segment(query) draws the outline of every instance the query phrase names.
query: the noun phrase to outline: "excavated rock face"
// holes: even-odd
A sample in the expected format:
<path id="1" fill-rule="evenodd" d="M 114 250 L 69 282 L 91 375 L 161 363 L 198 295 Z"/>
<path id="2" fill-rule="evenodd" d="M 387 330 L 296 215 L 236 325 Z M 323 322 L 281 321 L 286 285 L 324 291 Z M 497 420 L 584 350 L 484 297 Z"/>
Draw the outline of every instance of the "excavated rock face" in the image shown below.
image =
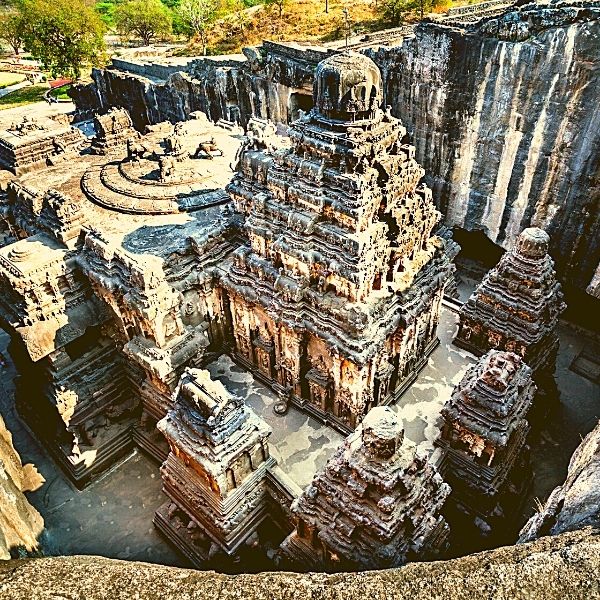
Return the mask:
<path id="1" fill-rule="evenodd" d="M 267 490 L 265 478 L 269 467 L 276 463 L 269 453 L 268 438 L 272 430 L 246 406 L 241 398 L 231 395 L 220 382 L 211 380 L 209 371 L 188 368 L 184 371 L 175 394 L 174 407 L 157 425 L 168 441 L 171 451 L 161 469 L 165 493 L 171 500 L 156 511 L 155 522 L 158 528 L 196 564 L 201 566 L 214 551 L 211 547 L 215 545 L 228 554 L 233 554 L 267 516 Z"/>
<path id="2" fill-rule="evenodd" d="M 219 573 L 176 568 L 153 564 L 108 559 L 94 556 L 61 557 L 15 561 L 0 564 L 0 598 L 8 600 L 46 600 L 50 598 L 84 598 L 91 600 L 122 597 L 157 598 L 164 600 L 232 598 L 268 598 L 274 600 L 287 600 L 292 597 L 331 600 L 363 600 L 367 598 L 380 598 L 422 600 L 472 600 L 486 594 L 490 597 L 515 600 L 587 600 L 600 595 L 600 583 L 597 576 L 600 563 L 600 537 L 589 530 L 540 539 L 530 544 L 505 547 L 453 560 L 410 564 L 399 569 L 344 575 L 281 573 L 248 574 L 231 577 Z"/>
<path id="3" fill-rule="evenodd" d="M 600 528 L 600 423 L 590 432 L 575 451 L 570 461 L 566 480 L 562 485 L 554 489 L 540 511 L 531 518 L 522 530 L 519 538 L 519 542 L 527 542 L 542 536 L 559 534 L 563 532 L 575 530 L 590 526 Z"/>
<path id="4" fill-rule="evenodd" d="M 470 26 L 457 22 L 454 27 L 424 22 L 401 43 L 362 49 L 374 60 L 382 74 L 384 98 L 412 134 L 418 162 L 423 166 L 447 225 L 482 231 L 493 241 L 508 249 L 523 228 L 532 225 L 548 230 L 552 239 L 551 253 L 557 261 L 559 278 L 583 291 L 588 287 L 600 260 L 599 166 L 600 162 L 600 115 L 594 108 L 600 93 L 599 7 L 596 3 L 564 2 L 555 5 L 528 4 Z M 119 105 L 129 107 L 140 131 L 147 122 L 184 119 L 192 110 L 204 110 L 213 119 L 225 118 L 246 124 L 253 116 L 289 123 L 297 114 L 298 100 L 307 100 L 316 64 L 332 50 L 324 48 L 299 50 L 290 45 L 266 43 L 246 62 L 199 60 L 190 74 L 175 75 L 164 84 L 153 84 L 147 79 L 113 70 L 94 71 L 95 90 L 83 89 L 79 101 L 82 107 Z"/>
<path id="5" fill-rule="evenodd" d="M 565 307 L 560 285 L 556 280 L 552 260 L 547 253 L 549 242 L 548 234 L 538 228 L 528 228 L 521 233 L 512 249 L 503 256 L 497 266 L 491 270 L 460 310 L 460 326 L 455 343 L 478 354 L 485 352 L 492 347 L 520 354 L 531 368 L 539 374 L 546 373 L 551 377 L 554 371 L 558 343 L 557 328 L 559 316 Z"/>
<path id="6" fill-rule="evenodd" d="M 369 412 L 356 432 L 349 437 L 292 507 L 296 522 L 296 529 L 282 544 L 283 553 L 294 563 L 304 568 L 322 570 L 371 569 L 399 566 L 408 560 L 433 554 L 443 548 L 447 534 L 447 525 L 439 513 L 450 490 L 435 469 L 423 458 L 417 455 L 413 446 L 405 440 L 402 425 L 393 411 L 386 407 L 375 407 Z"/>
<path id="7" fill-rule="evenodd" d="M 414 158 L 414 147 L 401 143 L 406 130 L 398 120 L 378 108 L 381 82 L 377 66 L 361 54 L 349 53 L 329 58 L 319 65 L 315 94 L 316 108 L 289 127 L 290 147 L 274 148 L 268 135 L 252 134 L 240 158 L 237 173 L 227 189 L 245 217 L 250 246 L 237 249 L 231 269 L 221 279 L 230 296 L 236 357 L 276 383 L 296 403 L 346 432 L 358 423 L 371 406 L 391 401 L 395 393 L 418 371 L 435 344 L 440 303 L 449 269 L 443 241 L 430 233 L 439 219 L 427 187 L 419 183 L 424 173 Z"/>
<path id="8" fill-rule="evenodd" d="M 441 435 L 435 444 L 443 450 L 439 468 L 442 475 L 452 488 L 451 500 L 459 513 L 468 515 L 471 525 L 475 524 L 484 534 L 488 534 L 495 528 L 506 526 L 506 521 L 518 506 L 531 475 L 526 440 L 529 427 L 526 417 L 535 393 L 535 386 L 531 378 L 531 369 L 514 353 L 491 350 L 476 363 L 465 375 L 442 410 L 444 421 Z M 451 518 L 450 525 L 455 528 Z"/>
<path id="9" fill-rule="evenodd" d="M 38 547 L 37 539 L 43 530 L 44 522 L 37 510 L 31 506 L 25 496 L 23 492 L 32 491 L 38 488 L 44 483 L 44 479 L 31 464 L 22 465 L 20 458 L 13 446 L 11 433 L 7 430 L 4 421 L 0 415 L 0 560 L 11 559 L 11 554 L 16 556 L 18 551 L 34 552 Z"/>

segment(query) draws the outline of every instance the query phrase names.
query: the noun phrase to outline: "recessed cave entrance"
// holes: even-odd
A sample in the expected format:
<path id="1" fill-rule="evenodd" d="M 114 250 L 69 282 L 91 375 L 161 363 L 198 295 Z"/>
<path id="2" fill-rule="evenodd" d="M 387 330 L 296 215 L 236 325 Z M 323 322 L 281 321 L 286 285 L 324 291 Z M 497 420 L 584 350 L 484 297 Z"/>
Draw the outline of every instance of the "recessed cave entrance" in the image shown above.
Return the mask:
<path id="1" fill-rule="evenodd" d="M 298 119 L 300 115 L 300 111 L 307 112 L 313 108 L 313 101 L 312 94 L 304 92 L 294 92 L 290 94 L 288 106 L 288 119 L 290 123 Z"/>

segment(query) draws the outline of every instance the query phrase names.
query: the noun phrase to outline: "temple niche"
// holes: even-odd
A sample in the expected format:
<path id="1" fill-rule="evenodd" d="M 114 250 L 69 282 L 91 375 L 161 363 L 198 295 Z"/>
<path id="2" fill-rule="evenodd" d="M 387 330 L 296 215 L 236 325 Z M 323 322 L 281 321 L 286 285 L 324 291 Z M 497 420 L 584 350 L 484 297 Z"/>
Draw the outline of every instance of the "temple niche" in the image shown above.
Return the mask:
<path id="1" fill-rule="evenodd" d="M 440 513 L 450 489 L 427 459 L 416 454 L 415 447 L 405 439 L 402 424 L 390 407 L 374 407 L 366 416 L 355 432 L 348 437 L 292 507 L 296 528 L 282 544 L 282 554 L 295 569 L 336 571 L 391 568 L 399 566 L 410 560 L 432 558 L 447 548 L 448 526 Z"/>
<path id="2" fill-rule="evenodd" d="M 431 200 L 431 191 L 421 181 L 424 171 L 414 159 L 415 147 L 403 142 L 407 132 L 400 121 L 381 109 L 382 93 L 380 71 L 369 58 L 349 51 L 323 60 L 317 68 L 313 93 L 315 108 L 289 126 L 290 147 L 276 147 L 253 136 L 239 157 L 238 172 L 227 189 L 244 215 L 249 245 L 240 247 L 233 255 L 233 264 L 220 280 L 229 297 L 233 326 L 233 356 L 295 404 L 346 433 L 355 428 L 371 407 L 392 402 L 414 379 L 435 346 L 440 304 L 450 267 L 443 240 L 430 234 L 440 217 Z"/>
<path id="3" fill-rule="evenodd" d="M 229 393 L 219 381 L 213 381 L 208 371 L 197 369 L 185 369 L 175 394 L 174 406 L 157 425 L 168 441 L 171 451 L 161 469 L 163 489 L 169 500 L 156 511 L 155 524 L 194 564 L 201 567 L 218 552 L 233 555 L 267 517 L 269 497 L 266 481 L 268 469 L 275 465 L 275 460 L 270 456 L 268 438 L 272 432 L 269 426 L 244 404 L 242 399 Z"/>
<path id="4" fill-rule="evenodd" d="M 516 535 L 515 516 L 526 495 L 532 476 L 526 439 L 530 428 L 526 417 L 536 391 L 531 370 L 520 356 L 510 352 L 489 350 L 465 375 L 442 410 L 444 421 L 440 437 L 435 442 L 441 450 L 439 469 L 442 477 L 453 488 L 445 512 L 458 544 L 474 544 L 469 550 L 473 550 L 487 537 L 512 543 L 511 532 Z"/>
<path id="5" fill-rule="evenodd" d="M 533 227 L 524 230 L 517 239 L 513 248 L 502 257 L 497 266 L 490 271 L 460 310 L 460 327 L 454 343 L 480 356 L 490 349 L 506 350 L 520 355 L 533 371 L 533 376 L 541 393 L 550 394 L 555 390 L 554 374 L 559 342 L 557 329 L 560 315 L 566 307 L 560 285 L 556 279 L 553 261 L 548 253 L 549 237 L 546 231 Z M 536 406 L 536 412 L 541 412 L 546 407 Z"/>

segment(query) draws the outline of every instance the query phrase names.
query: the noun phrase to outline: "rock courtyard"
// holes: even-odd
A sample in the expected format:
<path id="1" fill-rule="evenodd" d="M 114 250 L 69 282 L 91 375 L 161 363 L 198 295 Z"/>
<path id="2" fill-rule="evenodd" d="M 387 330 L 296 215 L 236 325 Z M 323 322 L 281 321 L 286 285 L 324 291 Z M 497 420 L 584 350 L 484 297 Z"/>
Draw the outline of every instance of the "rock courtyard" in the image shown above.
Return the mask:
<path id="1" fill-rule="evenodd" d="M 471 225 L 439 196 L 439 187 L 419 162 L 420 152 L 389 98 L 389 73 L 378 66 L 379 54 L 355 48 L 311 52 L 304 58 L 315 61 L 314 82 L 303 79 L 303 100 L 290 96 L 288 123 L 242 112 L 245 102 L 231 103 L 227 115 L 192 109 L 176 118 L 143 120 L 125 101 L 91 108 L 84 89 L 74 91 L 80 113 L 12 114 L 0 134 L 2 245 L 0 249 L 0 320 L 3 330 L 2 413 L 20 459 L 9 485 L 31 530 L 12 550 L 53 555 L 87 554 L 236 573 L 275 570 L 336 572 L 399 567 L 408 562 L 450 558 L 596 523 L 594 483 L 577 489 L 578 477 L 596 478 L 599 394 L 597 338 L 593 321 L 577 310 L 598 302 L 592 280 L 582 301 L 581 282 L 590 269 L 569 277 L 563 246 L 556 268 L 554 231 L 547 218 L 508 217 L 495 264 L 478 263 L 476 241 L 461 250 L 451 235 Z M 107 98 L 106 80 L 116 73 L 95 73 L 100 98 Z M 475 256 L 476 269 L 465 269 L 466 255 Z"/>

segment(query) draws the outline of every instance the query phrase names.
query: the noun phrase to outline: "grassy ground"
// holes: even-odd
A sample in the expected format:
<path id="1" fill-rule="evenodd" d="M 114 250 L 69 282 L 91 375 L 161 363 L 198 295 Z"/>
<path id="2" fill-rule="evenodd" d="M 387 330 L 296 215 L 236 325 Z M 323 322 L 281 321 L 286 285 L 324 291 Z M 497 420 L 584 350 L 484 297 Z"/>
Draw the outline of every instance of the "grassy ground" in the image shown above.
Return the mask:
<path id="1" fill-rule="evenodd" d="M 69 84 L 53 89 L 49 94 L 60 100 L 71 100 L 67 93 L 71 86 L 71 84 Z"/>
<path id="2" fill-rule="evenodd" d="M 38 102 L 44 99 L 44 93 L 48 90 L 48 86 L 38 85 L 36 86 L 30 86 L 16 90 L 0 98 L 0 110 L 12 108 Z"/>
<path id="3" fill-rule="evenodd" d="M 0 71 L 0 89 L 3 89 L 14 84 L 19 83 L 25 79 L 25 75 L 24 74 L 8 72 Z"/>

